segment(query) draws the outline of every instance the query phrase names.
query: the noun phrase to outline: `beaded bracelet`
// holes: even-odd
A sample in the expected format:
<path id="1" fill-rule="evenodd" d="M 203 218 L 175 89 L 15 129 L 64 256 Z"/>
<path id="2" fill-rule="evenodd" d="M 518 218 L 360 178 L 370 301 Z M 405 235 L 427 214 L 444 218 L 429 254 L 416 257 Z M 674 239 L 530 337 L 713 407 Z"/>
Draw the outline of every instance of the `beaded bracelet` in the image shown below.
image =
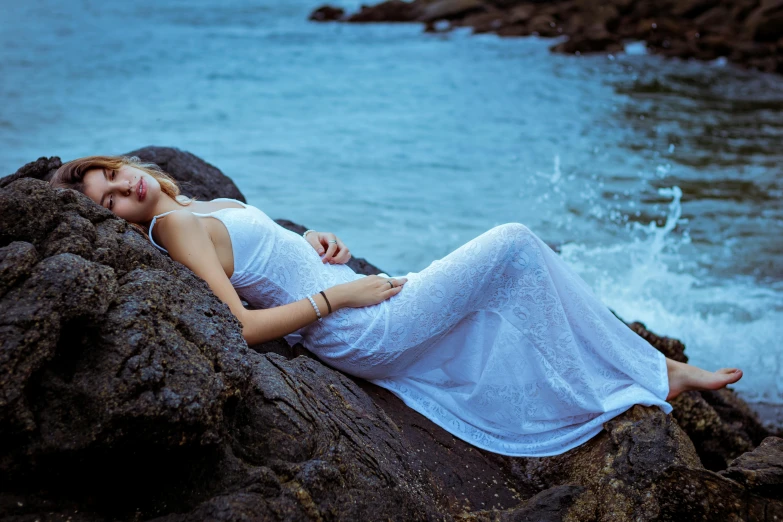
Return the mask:
<path id="1" fill-rule="evenodd" d="M 310 301 L 316 313 L 318 321 L 322 321 L 322 317 L 319 309 L 315 301 L 311 296 L 307 296 L 307 297 Z"/>

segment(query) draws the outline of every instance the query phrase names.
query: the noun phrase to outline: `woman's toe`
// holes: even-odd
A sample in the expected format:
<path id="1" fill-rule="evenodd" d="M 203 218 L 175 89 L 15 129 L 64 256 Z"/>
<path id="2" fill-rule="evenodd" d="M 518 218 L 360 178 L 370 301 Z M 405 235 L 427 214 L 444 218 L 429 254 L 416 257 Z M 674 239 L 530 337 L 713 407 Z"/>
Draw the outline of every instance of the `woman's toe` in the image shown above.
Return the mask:
<path id="1" fill-rule="evenodd" d="M 727 383 L 732 383 L 738 381 L 742 376 L 742 370 L 735 368 L 722 368 L 718 370 L 717 369 L 716 373 L 721 374 L 724 378 Z"/>

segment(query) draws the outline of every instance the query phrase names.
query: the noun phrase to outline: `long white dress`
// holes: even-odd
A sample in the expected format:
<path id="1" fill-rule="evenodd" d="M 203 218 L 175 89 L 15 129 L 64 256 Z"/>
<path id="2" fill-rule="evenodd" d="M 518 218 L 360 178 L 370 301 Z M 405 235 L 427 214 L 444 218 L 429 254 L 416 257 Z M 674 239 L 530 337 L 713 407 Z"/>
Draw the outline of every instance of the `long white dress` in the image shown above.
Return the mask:
<path id="1" fill-rule="evenodd" d="M 539 457 L 560 454 L 599 434 L 605 422 L 637 404 L 659 406 L 667 415 L 673 409 L 666 399 L 669 389 L 665 357 L 620 321 L 593 294 L 587 285 L 542 241 L 524 225 L 511 223 L 495 227 L 417 273 L 406 273 L 408 280 L 400 293 L 372 307 L 341 309 L 287 337 L 290 343 L 299 340 L 326 364 L 389 389 L 409 406 L 454 435 L 484 450 L 506 455 Z M 256 307 L 268 308 L 294 302 L 337 284 L 363 277 L 345 265 L 326 264 L 303 237 L 282 227 L 257 208 L 231 199 L 245 208 L 226 208 L 205 215 L 224 222 L 232 243 L 235 270 L 230 280 L 240 297 Z"/>

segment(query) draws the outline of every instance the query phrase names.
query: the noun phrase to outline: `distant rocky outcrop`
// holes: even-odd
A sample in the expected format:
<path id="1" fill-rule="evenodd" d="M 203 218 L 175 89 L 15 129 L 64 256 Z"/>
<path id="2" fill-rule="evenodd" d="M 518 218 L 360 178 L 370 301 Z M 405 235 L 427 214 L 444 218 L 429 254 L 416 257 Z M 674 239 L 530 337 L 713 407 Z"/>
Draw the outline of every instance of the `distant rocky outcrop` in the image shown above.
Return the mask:
<path id="1" fill-rule="evenodd" d="M 778 0 L 666 0 L 653 2 L 646 0 L 555 0 L 550 2 L 529 0 L 388 0 L 372 6 L 363 5 L 358 12 L 347 14 L 342 9 L 329 6 L 320 7 L 311 13 L 310 19 L 316 21 L 337 21 L 357 23 L 378 22 L 418 22 L 424 24 L 426 31 L 446 31 L 456 27 L 471 27 L 474 33 L 493 33 L 506 37 L 536 35 L 544 37 L 568 37 L 550 48 L 554 51 L 574 54 L 621 51 L 627 41 L 644 41 L 652 52 L 672 57 L 712 60 L 721 57 L 746 67 L 779 74 L 783 73 L 783 4 Z"/>
<path id="2" fill-rule="evenodd" d="M 675 412 L 666 416 L 657 408 L 637 406 L 604 424 L 604 431 L 578 448 L 553 458 L 510 458 L 476 449 L 437 427 L 387 391 L 329 368 L 300 346 L 289 347 L 282 339 L 251 348 L 244 343 L 238 321 L 199 277 L 161 253 L 130 225 L 72 190 L 54 190 L 44 181 L 60 163 L 59 158 L 41 158 L 0 182 L 0 520 L 141 521 L 274 520 L 780 520 L 783 516 L 783 441 L 764 430 L 747 407 L 729 390 L 711 393 L 688 392 L 672 402 Z M 191 154 L 157 146 L 133 152 L 144 159 L 161 161 L 176 179 L 191 179 L 191 195 L 243 198 L 226 176 Z M 636 322 L 630 326 L 668 356 L 684 360 L 682 343 L 650 333 Z M 354 269 L 378 272 L 371 265 L 357 261 Z"/>

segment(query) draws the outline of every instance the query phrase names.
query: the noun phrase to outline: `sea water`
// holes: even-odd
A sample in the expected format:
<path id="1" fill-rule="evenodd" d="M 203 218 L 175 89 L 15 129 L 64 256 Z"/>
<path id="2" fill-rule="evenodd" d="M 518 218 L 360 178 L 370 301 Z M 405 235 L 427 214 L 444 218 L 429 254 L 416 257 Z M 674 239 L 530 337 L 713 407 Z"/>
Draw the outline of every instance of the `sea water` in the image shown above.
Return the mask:
<path id="1" fill-rule="evenodd" d="M 250 202 L 275 218 L 286 218 L 315 229 L 335 232 L 353 251 L 392 275 L 419 270 L 496 224 L 521 221 L 548 242 L 559 244 L 563 256 L 620 317 L 644 322 L 655 333 L 683 339 L 690 361 L 707 369 L 740 366 L 746 374 L 734 387 L 768 421 L 783 425 L 783 313 L 781 137 L 783 133 L 783 78 L 739 69 L 723 60 L 709 63 L 668 60 L 644 52 L 644 44 L 630 41 L 625 53 L 576 56 L 551 54 L 548 49 L 556 40 L 472 35 L 468 29 L 428 35 L 416 24 L 318 24 L 306 19 L 320 1 L 213 0 L 209 1 L 3 0 L 0 21 L 0 172 L 8 174 L 37 157 L 58 155 L 65 160 L 88 154 L 122 153 L 150 144 L 182 148 L 214 164 L 234 180 Z M 360 2 L 332 1 L 354 11 Z"/>

